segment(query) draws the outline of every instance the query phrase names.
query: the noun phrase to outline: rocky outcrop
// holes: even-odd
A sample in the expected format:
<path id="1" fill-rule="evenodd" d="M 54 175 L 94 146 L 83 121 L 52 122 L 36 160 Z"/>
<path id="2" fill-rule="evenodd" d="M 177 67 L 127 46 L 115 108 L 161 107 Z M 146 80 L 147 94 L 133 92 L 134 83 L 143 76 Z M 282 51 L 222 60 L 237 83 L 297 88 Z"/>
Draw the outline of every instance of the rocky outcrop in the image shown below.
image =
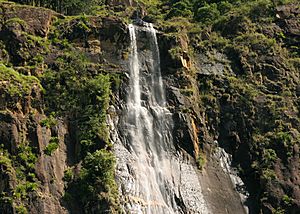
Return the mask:
<path id="1" fill-rule="evenodd" d="M 30 64 L 31 59 L 37 56 L 46 51 L 45 42 L 49 32 L 52 22 L 60 15 L 50 10 L 42 8 L 30 8 L 27 6 L 23 6 L 17 5 L 10 3 L 1 3 L 1 9 L 2 13 L 0 26 L 1 34 L 0 38 L 7 52 L 10 59 L 8 60 L 17 65 L 22 66 L 26 64 Z"/>
<path id="2" fill-rule="evenodd" d="M 299 21 L 298 5 L 291 4 L 277 8 L 278 16 L 271 25 L 260 28 L 260 24 L 250 19 L 238 17 L 228 17 L 229 21 L 222 26 L 215 26 L 227 40 L 232 46 L 228 45 L 223 49 L 219 47 L 202 48 L 195 56 L 198 70 L 197 78 L 203 114 L 205 123 L 200 126 L 207 138 L 216 139 L 225 150 L 233 155 L 233 160 L 232 164 L 238 168 L 249 192 L 250 213 L 272 213 L 276 212 L 295 213 L 299 212 L 298 181 L 298 173 L 299 169 L 298 162 L 293 161 L 299 157 L 297 140 L 299 133 L 297 91 L 299 66 L 287 63 L 289 60 L 293 61 L 293 55 L 298 56 L 293 44 L 298 44 L 299 38 L 296 32 L 298 28 L 294 23 Z M 256 26 L 258 32 L 248 32 Z M 282 109 L 284 105 L 290 110 Z M 241 35 L 245 35 L 235 39 L 237 35 Z M 288 55 L 287 50 L 294 53 Z M 217 62 L 210 60 L 218 58 Z M 208 168 L 211 163 L 207 163 Z M 286 95 L 287 90 L 290 94 Z"/>
<path id="3" fill-rule="evenodd" d="M 73 119 L 71 115 L 56 116 L 45 110 L 47 105 L 47 99 L 41 81 L 41 75 L 48 69 L 57 69 L 58 64 L 56 60 L 63 55 L 64 50 L 61 41 L 66 39 L 73 50 L 85 55 L 91 63 L 89 69 L 90 73 L 98 74 L 98 68 L 102 67 L 100 71 L 111 72 L 112 76 L 113 87 L 118 87 L 118 76 L 124 67 L 115 66 L 115 62 L 122 63 L 126 54 L 128 37 L 124 24 L 118 19 L 95 17 L 87 19 L 75 18 L 69 21 L 64 21 L 65 17 L 48 9 L 22 6 L 4 2 L 0 4 L 1 11 L 0 22 L 0 39 L 1 49 L 0 60 L 6 64 L 10 63 L 14 66 L 9 68 L 1 63 L 0 86 L 1 95 L 0 102 L 0 139 L 1 143 L 0 154 L 1 179 L 0 188 L 1 193 L 0 213 L 17 213 L 25 211 L 32 213 L 70 213 L 83 212 L 76 204 L 72 205 L 67 199 L 66 195 L 67 182 L 65 172 L 71 174 L 68 181 L 78 175 L 81 167 L 80 154 L 81 148 L 78 138 L 78 122 Z M 60 34 L 59 38 L 55 38 L 56 31 Z M 61 39 L 56 45 L 54 38 Z M 54 28 L 53 22 L 58 22 L 56 28 Z M 34 75 L 40 77 L 35 79 Z M 103 62 L 103 66 L 98 66 Z"/>
<path id="4" fill-rule="evenodd" d="M 277 212 L 298 213 L 300 208 L 299 171 L 299 104 L 297 100 L 299 96 L 299 28 L 299 4 L 278 6 L 271 23 L 257 23 L 248 17 L 229 15 L 227 22 L 202 30 L 199 36 L 188 32 L 184 25 L 178 33 L 174 26 L 167 29 L 163 26 L 159 26 L 158 41 L 160 49 L 162 73 L 167 92 L 168 108 L 172 114 L 174 123 L 173 137 L 176 148 L 186 161 L 201 168 L 197 173 L 205 197 L 214 213 L 244 213 L 244 205 L 253 213 L 272 213 Z M 79 79 L 95 78 L 100 74 L 109 74 L 113 92 L 110 96 L 111 100 L 108 119 L 111 127 L 110 134 L 111 141 L 115 142 L 122 133 L 118 128 L 128 88 L 128 71 L 129 39 L 128 29 L 122 18 L 89 16 L 65 17 L 47 9 L 15 5 L 7 2 L 0 2 L 0 59 L 5 66 L 0 65 L 0 143 L 0 188 L 1 194 L 0 213 L 16 213 L 25 208 L 31 213 L 83 213 L 91 210 L 95 213 L 101 209 L 93 199 L 86 207 L 68 201 L 71 196 L 66 193 L 78 193 L 74 186 L 85 183 L 77 180 L 83 166 L 82 151 L 84 146 L 79 143 L 80 121 L 77 116 L 84 113 L 74 111 L 70 116 L 64 111 L 60 117 L 51 115 L 44 91 L 40 83 L 43 73 L 49 70 L 63 75 L 52 89 L 59 90 L 72 79 L 75 86 Z M 63 59 L 69 64 L 82 56 L 88 57 L 88 62 L 84 66 L 86 73 L 79 74 L 75 68 L 76 77 L 64 76 Z M 137 6 L 135 1 L 108 1 L 115 11 L 121 11 L 128 6 Z M 102 136 L 96 136 L 97 144 L 90 151 L 105 148 L 111 151 L 111 146 L 106 143 Z M 104 198 L 103 207 L 107 209 L 107 200 L 113 201 L 108 194 L 102 192 L 96 196 Z M 95 84 L 91 84 L 83 91 L 88 95 Z M 185 212 L 189 208 L 178 199 L 178 203 Z M 242 182 L 235 182 L 233 178 L 241 176 Z M 99 99 L 99 94 L 91 98 L 94 102 Z M 73 58 L 69 56 L 73 52 L 80 53 Z M 145 37 L 140 46 L 148 44 Z M 78 107 L 83 108 L 88 106 L 81 103 Z M 233 158 L 225 158 L 228 162 L 222 162 L 224 156 Z M 88 96 L 77 96 L 84 100 Z M 56 146 L 50 149 L 49 144 Z M 184 169 L 187 175 L 190 170 Z M 73 95 L 77 91 L 72 88 Z M 294 53 L 294 58 L 288 52 Z M 73 106 L 79 104 L 74 101 Z M 74 69 L 71 65 L 68 69 Z M 66 97 L 65 102 L 70 100 Z"/>
<path id="5" fill-rule="evenodd" d="M 55 18 L 63 16 L 51 10 L 48 10 L 44 8 L 32 7 L 18 5 L 8 2 L 4 2 L 0 4 L 2 13 L 1 22 L 2 27 L 8 23 L 12 26 L 8 26 L 15 31 L 19 31 L 20 34 L 22 30 L 23 31 L 30 34 L 39 36 L 43 38 L 47 36 L 49 32 L 51 24 Z"/>
<path id="6" fill-rule="evenodd" d="M 40 126 L 40 123 L 45 116 L 31 105 L 27 105 L 28 111 L 24 113 L 22 110 L 16 112 L 12 110 L 2 110 L 0 126 L 1 127 L 0 136 L 3 148 L 8 150 L 10 155 L 14 155 L 18 158 L 16 161 L 20 159 L 26 163 L 20 162 L 21 166 L 14 165 L 10 172 L 6 167 L 1 173 L 1 175 L 8 175 L 8 179 L 2 180 L 8 182 L 7 184 L 2 186 L 1 191 L 4 194 L 8 194 L 7 197 L 11 194 L 11 191 L 14 192 L 24 184 L 32 181 L 38 184 L 37 189 L 33 192 L 24 193 L 31 199 L 25 202 L 24 206 L 28 207 L 31 213 L 67 213 L 60 203 L 60 199 L 63 195 L 64 191 L 64 186 L 62 178 L 67 167 L 66 163 L 67 155 L 65 141 L 66 129 L 61 122 L 53 128 L 59 130 L 57 134 L 49 129 L 50 128 Z M 46 147 L 53 136 L 57 136 L 59 140 L 57 151 L 54 151 L 52 156 L 49 156 L 44 153 Z M 28 169 L 26 165 L 28 160 L 20 154 L 29 155 L 33 155 L 38 157 L 34 165 L 34 169 Z M 12 176 L 19 173 L 29 173 L 27 170 L 31 171 L 36 177 L 32 179 Z M 0 208 L 5 213 L 11 213 L 16 211 L 11 211 L 8 205 Z M 34 148 L 34 154 L 31 153 L 27 154 L 24 145 Z M 28 172 L 21 172 L 16 170 L 25 170 Z M 21 203 L 21 201 L 17 201 L 15 203 Z M 21 168 L 19 169 L 22 165 L 25 169 Z M 18 198 L 15 200 L 23 200 Z M 26 197 L 25 195 L 21 197 Z"/>

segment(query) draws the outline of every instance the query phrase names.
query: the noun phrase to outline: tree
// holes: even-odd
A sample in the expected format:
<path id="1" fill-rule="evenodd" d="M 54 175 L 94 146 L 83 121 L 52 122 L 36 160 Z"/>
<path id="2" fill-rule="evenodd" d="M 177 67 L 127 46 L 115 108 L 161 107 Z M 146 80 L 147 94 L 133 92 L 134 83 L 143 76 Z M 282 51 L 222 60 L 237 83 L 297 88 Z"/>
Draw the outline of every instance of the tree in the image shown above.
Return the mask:
<path id="1" fill-rule="evenodd" d="M 193 5 L 191 1 L 189 0 L 180 0 L 175 2 L 174 2 L 171 7 L 171 9 L 167 15 L 167 18 L 171 18 L 176 16 L 187 17 L 192 17 L 193 13 L 192 11 Z"/>
<path id="2" fill-rule="evenodd" d="M 206 4 L 202 7 L 198 9 L 195 13 L 195 19 L 200 22 L 207 23 L 208 23 L 219 18 L 220 14 L 219 9 L 218 11 L 217 4 L 215 3 L 211 4 Z"/>
<path id="3" fill-rule="evenodd" d="M 13 1 L 21 4 L 25 4 L 35 6 L 45 7 L 56 11 L 60 13 L 62 13 L 66 15 L 76 15 L 82 13 L 89 13 L 97 6 L 103 5 L 105 2 L 105 0 L 13 0 Z"/>

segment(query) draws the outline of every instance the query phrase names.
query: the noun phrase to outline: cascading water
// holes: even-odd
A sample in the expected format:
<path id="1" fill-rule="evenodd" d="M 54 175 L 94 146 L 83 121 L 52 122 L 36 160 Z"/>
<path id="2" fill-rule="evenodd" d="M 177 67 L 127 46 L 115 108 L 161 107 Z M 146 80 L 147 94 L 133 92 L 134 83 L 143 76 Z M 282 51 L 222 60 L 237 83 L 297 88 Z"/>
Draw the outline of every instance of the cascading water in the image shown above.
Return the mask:
<path id="1" fill-rule="evenodd" d="M 117 157 L 117 181 L 119 185 L 123 207 L 126 213 L 149 213 L 153 214 L 190 213 L 201 213 L 206 214 L 210 213 L 207 205 L 203 198 L 202 192 L 197 173 L 194 167 L 188 160 L 184 160 L 182 156 L 175 148 L 173 144 L 172 135 L 173 124 L 172 115 L 167 108 L 164 88 L 160 70 L 160 63 L 159 50 L 155 30 L 151 24 L 148 24 L 144 27 L 129 25 L 131 48 L 129 68 L 130 69 L 129 82 L 130 86 L 128 92 L 126 106 L 123 110 L 124 114 L 119 123 L 120 125 L 119 132 L 123 137 L 115 143 L 115 150 Z M 146 37 L 147 44 L 139 43 L 139 38 Z"/>

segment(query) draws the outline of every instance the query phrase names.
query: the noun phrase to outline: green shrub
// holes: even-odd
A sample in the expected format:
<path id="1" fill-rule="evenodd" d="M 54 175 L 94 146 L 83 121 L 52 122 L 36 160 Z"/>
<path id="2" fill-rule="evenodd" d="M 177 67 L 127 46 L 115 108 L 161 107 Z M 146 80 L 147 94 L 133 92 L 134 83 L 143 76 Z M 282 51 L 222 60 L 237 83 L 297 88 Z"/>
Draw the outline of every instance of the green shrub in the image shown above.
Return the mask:
<path id="1" fill-rule="evenodd" d="M 59 147 L 59 139 L 56 137 L 51 137 L 48 145 L 45 147 L 44 152 L 46 155 L 51 156 L 54 151 Z"/>
<path id="2" fill-rule="evenodd" d="M 292 204 L 293 200 L 292 198 L 287 195 L 285 195 L 282 197 L 282 201 L 283 201 L 285 205 L 290 206 Z"/>
<path id="3" fill-rule="evenodd" d="M 169 53 L 173 60 L 174 59 L 179 60 L 182 54 L 182 49 L 178 46 L 176 46 L 168 50 Z"/>
<path id="4" fill-rule="evenodd" d="M 199 169 L 202 170 L 206 162 L 206 158 L 204 154 L 205 153 L 199 152 L 199 154 L 197 158 L 196 159 L 196 163 Z"/>
<path id="5" fill-rule="evenodd" d="M 30 182 L 26 181 L 25 183 L 21 183 L 17 185 L 15 190 L 14 191 L 14 197 L 16 197 L 18 199 L 26 199 L 27 197 L 28 192 L 32 192 L 37 190 L 37 184 L 35 183 Z"/>
<path id="6" fill-rule="evenodd" d="M 167 15 L 167 18 L 171 18 L 177 16 L 186 17 L 192 17 L 193 14 L 191 10 L 192 10 L 192 6 L 190 1 L 186 0 L 180 0 L 182 1 L 177 1 L 176 3 L 172 5 L 171 9 Z"/>
<path id="7" fill-rule="evenodd" d="M 19 214 L 28 214 L 27 208 L 22 204 L 20 205 L 15 206 L 16 213 Z"/>
<path id="8" fill-rule="evenodd" d="M 28 142 L 26 142 L 19 145 L 18 144 L 17 150 L 17 154 L 16 159 L 19 163 L 21 166 L 26 167 L 23 169 L 28 170 L 33 170 L 35 166 L 35 164 L 37 160 L 37 156 L 35 152 L 34 152 L 32 147 L 31 146 L 30 147 Z"/>
<path id="9" fill-rule="evenodd" d="M 274 6 L 270 0 L 259 0 L 252 3 L 250 4 L 251 8 L 249 13 L 250 17 L 254 20 L 262 19 L 263 17 L 267 17 L 269 18 L 274 17 L 273 10 L 274 12 Z"/>
<path id="10" fill-rule="evenodd" d="M 272 210 L 272 214 L 285 214 L 286 213 L 285 209 L 284 209 L 280 207 L 279 208 L 273 209 Z"/>
<path id="11" fill-rule="evenodd" d="M 187 88 L 185 89 L 180 89 L 180 91 L 183 95 L 188 96 L 193 96 L 194 94 L 195 89 L 193 88 Z"/>
<path id="12" fill-rule="evenodd" d="M 23 142 L 18 145 L 16 151 L 15 156 L 11 156 L 4 150 L 0 146 L 0 164 L 2 169 L 4 165 L 10 172 L 14 172 L 16 176 L 14 180 L 16 186 L 13 190 L 9 190 L 9 192 L 3 191 L 1 195 L 0 194 L 0 199 L 1 203 L 6 204 L 10 204 L 10 206 L 14 206 L 16 213 L 27 213 L 27 210 L 23 202 L 24 201 L 28 200 L 28 193 L 33 192 L 37 190 L 38 185 L 35 181 L 36 177 L 34 173 L 34 165 L 37 160 L 37 156 L 34 152 L 34 148 L 30 147 L 28 142 Z"/>
<path id="13" fill-rule="evenodd" d="M 55 118 L 53 114 L 50 114 L 50 116 L 40 121 L 40 125 L 43 127 L 44 127 L 50 128 L 55 126 L 59 123 L 58 122 Z"/>
<path id="14" fill-rule="evenodd" d="M 271 181 L 275 181 L 273 180 L 277 179 L 277 177 L 274 170 L 270 169 L 263 169 L 262 172 L 262 176 L 261 174 L 262 180 Z"/>
<path id="15" fill-rule="evenodd" d="M 17 17 L 16 17 L 6 20 L 5 25 L 9 25 L 12 24 L 17 23 L 25 27 L 27 26 L 27 23 L 23 20 Z"/>
<path id="16" fill-rule="evenodd" d="M 230 2 L 226 1 L 221 1 L 217 6 L 217 7 L 220 12 L 220 14 L 224 14 L 230 11 L 233 7 L 233 6 Z"/>
<path id="17" fill-rule="evenodd" d="M 220 16 L 220 12 L 217 7 L 217 4 L 205 4 L 203 7 L 199 8 L 195 14 L 195 19 L 199 22 L 203 23 L 204 24 L 212 23 L 212 22 L 217 20 Z"/>
<path id="18" fill-rule="evenodd" d="M 72 181 L 74 177 L 73 170 L 72 168 L 68 168 L 68 169 L 64 171 L 64 175 L 63 180 L 68 183 L 69 182 L 71 182 Z"/>
<path id="19" fill-rule="evenodd" d="M 118 193 L 117 186 L 116 186 L 114 174 L 115 172 L 115 165 L 116 161 L 113 153 L 106 150 L 102 149 L 92 153 L 88 153 L 84 159 L 82 165 L 82 167 L 79 178 L 72 183 L 69 183 L 68 188 L 66 192 L 65 198 L 69 201 L 74 201 L 74 200 L 86 209 L 96 209 L 97 213 L 101 213 L 105 210 L 119 210 Z M 70 177 L 69 172 L 67 176 L 65 177 Z"/>
<path id="20" fill-rule="evenodd" d="M 5 65 L 0 63 L 0 80 L 3 83 L 1 87 L 4 88 L 4 92 L 8 93 L 6 94 L 12 97 L 16 96 L 20 98 L 22 97 L 30 94 L 32 89 L 34 85 L 36 85 L 42 89 L 38 79 L 36 77 L 32 76 L 26 76 L 17 72 L 14 69 L 6 67 Z"/>
<path id="21" fill-rule="evenodd" d="M 13 171 L 12 160 L 10 159 L 7 151 L 3 149 L 3 145 L 0 145 L 0 165 L 3 170 L 4 168 L 6 172 L 11 172 Z"/>
<path id="22" fill-rule="evenodd" d="M 263 159 L 265 167 L 269 167 L 272 166 L 273 162 L 274 164 L 277 159 L 278 158 L 276 152 L 272 149 L 264 149 L 263 152 Z"/>

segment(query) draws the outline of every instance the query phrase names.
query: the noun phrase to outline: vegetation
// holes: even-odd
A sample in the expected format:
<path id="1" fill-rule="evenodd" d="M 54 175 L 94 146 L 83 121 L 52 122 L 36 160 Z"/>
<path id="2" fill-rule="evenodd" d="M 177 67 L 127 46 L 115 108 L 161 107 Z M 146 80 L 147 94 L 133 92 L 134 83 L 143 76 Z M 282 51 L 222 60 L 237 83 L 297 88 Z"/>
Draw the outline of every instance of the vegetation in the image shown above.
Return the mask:
<path id="1" fill-rule="evenodd" d="M 84 156 L 87 151 L 93 152 L 105 145 L 104 142 L 108 142 L 107 130 L 105 120 L 106 110 L 109 104 L 110 86 L 110 80 L 108 75 L 99 74 L 93 75 L 86 58 L 79 53 L 69 51 L 56 59 L 58 70 L 47 70 L 42 78 L 42 82 L 47 92 L 46 95 L 47 104 L 50 112 L 56 111 L 58 115 L 65 115 L 66 113 L 78 123 L 79 139 L 82 145 L 82 155 Z"/>
<path id="2" fill-rule="evenodd" d="M 69 15 L 72 15 L 84 12 L 88 14 L 91 10 L 97 6 L 105 4 L 103 0 L 61 0 L 63 1 L 57 0 L 25 0 L 27 1 L 19 0 L 14 0 L 14 2 L 22 4 L 28 4 L 33 6 L 46 7 L 55 10 L 55 11 Z"/>
<path id="3" fill-rule="evenodd" d="M 276 14 L 276 6 L 298 2 L 294 0 L 152 0 L 138 0 L 136 8 L 110 4 L 110 1 L 96 0 L 72 0 L 66 1 L 34 0 L 14 1 L 18 3 L 49 8 L 66 15 L 79 15 L 71 17 L 57 18 L 46 39 L 26 32 L 28 25 L 24 20 L 14 17 L 1 22 L 1 31 L 17 28 L 13 35 L 18 35 L 16 44 L 4 37 L 7 33 L 0 34 L 0 97 L 5 101 L 0 110 L 7 109 L 14 112 L 21 111 L 27 97 L 31 96 L 34 110 L 47 113 L 36 122 L 52 133 L 51 140 L 42 153 L 51 156 L 59 146 L 58 138 L 55 132 L 59 120 L 67 121 L 73 131 L 72 143 L 79 144 L 75 162 L 65 173 L 66 194 L 65 199 L 69 205 L 77 203 L 87 212 L 91 210 L 100 213 L 104 210 L 118 210 L 117 190 L 114 178 L 115 159 L 112 153 L 105 119 L 112 88 L 118 89 L 121 81 L 116 73 L 112 74 L 105 70 L 105 60 L 103 64 L 91 62 L 82 49 L 88 47 L 88 38 L 95 38 L 94 16 L 121 18 L 125 23 L 129 21 L 129 17 L 141 16 L 143 10 L 148 11 L 143 20 L 154 22 L 171 44 L 167 53 L 173 61 L 179 61 L 184 51 L 191 58 L 201 61 L 203 56 L 209 57 L 210 62 L 221 64 L 223 69 L 221 74 L 202 75 L 200 70 L 192 73 L 183 69 L 175 75 L 183 73 L 190 78 L 196 78 L 198 85 L 181 89 L 180 93 L 191 99 L 198 99 L 211 140 L 218 136 L 220 144 L 233 154 L 237 166 L 241 167 L 241 175 L 245 181 L 249 178 L 256 182 L 254 190 L 250 192 L 252 198 L 256 198 L 260 210 L 271 207 L 269 211 L 276 213 L 288 213 L 295 204 L 289 183 L 278 175 L 278 168 L 288 175 L 295 153 L 295 146 L 299 141 L 298 77 L 300 61 L 299 39 L 292 36 L 280 27 L 282 23 Z M 16 188 L 10 192 L 6 190 L 0 195 L 0 204 L 13 204 L 18 212 L 26 213 L 26 201 L 32 193 L 38 190 L 38 182 L 35 176 L 35 164 L 40 155 L 25 135 L 14 153 L 3 146 L 0 150 L 0 158 L 1 176 L 17 176 Z M 205 163 L 205 153 L 200 153 L 196 160 L 197 165 L 201 169 Z M 185 113 L 194 114 L 194 109 L 186 108 Z M 186 51 L 181 42 L 187 42 L 189 46 Z M 34 96 L 41 95 L 35 106 Z M 85 43 L 84 47 L 78 47 L 77 41 Z M 28 130 L 33 127 L 29 120 Z M 197 86 L 201 96 L 197 97 Z M 222 55 L 221 60 L 216 53 Z"/>
<path id="4" fill-rule="evenodd" d="M 71 127 L 75 129 L 76 136 L 72 136 L 80 145 L 78 150 L 76 162 L 72 168 L 83 163 L 80 172 L 76 176 L 66 173 L 66 198 L 69 194 L 69 205 L 80 203 L 83 209 L 94 210 L 100 213 L 106 210 L 118 210 L 118 194 L 114 178 L 114 169 L 115 161 L 108 138 L 108 132 L 106 122 L 106 112 L 110 99 L 110 80 L 116 88 L 120 82 L 118 75 L 114 74 L 110 75 L 103 71 L 100 64 L 92 63 L 86 56 L 64 37 L 64 33 L 59 32 L 64 24 L 73 25 L 71 23 L 59 20 L 56 26 L 51 29 L 49 40 L 26 32 L 26 22 L 18 18 L 11 18 L 4 23 L 5 27 L 13 29 L 20 25 L 19 35 L 22 41 L 14 46 L 8 46 L 9 42 L 6 38 L 0 38 L 0 85 L 1 95 L 4 100 L 12 99 L 11 105 L 3 106 L 13 111 L 17 102 L 32 100 L 29 118 L 26 118 L 28 131 L 36 130 L 36 121 L 43 127 L 48 128 L 52 135 L 48 144 L 43 151 L 37 152 L 32 143 L 20 144 L 16 155 L 11 151 L 4 150 L 0 152 L 0 159 L 1 169 L 5 169 L 7 177 L 15 174 L 18 180 L 15 190 L 6 190 L 1 194 L 0 213 L 6 206 L 12 206 L 20 213 L 27 213 L 29 197 L 35 197 L 33 193 L 37 190 L 39 185 L 35 173 L 35 163 L 42 153 L 52 156 L 59 146 L 59 140 L 56 132 L 59 119 L 71 121 Z M 36 6 L 45 6 L 67 14 L 71 14 L 88 11 L 89 9 L 73 2 L 57 2 L 57 6 L 48 4 L 44 1 L 22 2 Z M 90 30 L 90 26 L 85 15 L 68 19 L 75 22 L 74 29 L 78 30 L 84 37 Z M 48 55 L 50 49 L 59 52 L 51 63 L 45 65 L 45 59 Z M 47 116 L 43 115 L 41 120 L 36 117 L 44 111 Z M 101 172 L 95 171 L 93 164 L 97 164 Z M 24 136 L 22 140 L 31 139 L 31 136 Z M 2 61 L 7 54 L 11 58 Z M 82 197 L 78 203 L 78 191 Z M 33 55 L 29 50 L 39 52 Z"/>
<path id="5" fill-rule="evenodd" d="M 0 151 L 0 166 L 1 170 L 0 175 L 7 180 L 8 176 L 12 174 L 16 176 L 16 188 L 11 192 L 7 188 L 2 192 L 0 196 L 0 201 L 4 206 L 8 204 L 13 205 L 18 213 L 28 213 L 26 208 L 23 202 L 29 199 L 29 193 L 33 193 L 37 191 L 38 184 L 35 177 L 34 166 L 37 160 L 37 155 L 33 147 L 29 146 L 28 142 L 22 142 L 17 148 L 16 155 L 14 156 L 10 155 L 4 148 L 4 144 L 1 144 Z"/>
<path id="6" fill-rule="evenodd" d="M 42 83 L 46 91 L 45 98 L 49 112 L 56 112 L 57 116 L 69 117 L 72 122 L 76 125 L 78 135 L 77 138 L 81 145 L 80 154 L 78 160 L 83 160 L 82 168 L 80 172 L 79 176 L 73 176 L 66 172 L 65 178 L 67 189 L 65 198 L 68 203 L 81 203 L 83 210 L 97 210 L 101 212 L 108 209 L 118 209 L 117 191 L 114 179 L 114 167 L 115 161 L 112 152 L 107 150 L 109 145 L 106 121 L 106 109 L 108 108 L 110 92 L 110 75 L 96 73 L 86 57 L 73 49 L 72 49 L 57 57 L 55 66 L 49 68 L 42 77 Z M 58 139 L 53 136 L 44 151 L 45 154 L 50 155 L 58 148 Z M 51 116 L 41 122 L 42 125 L 50 127 L 54 123 Z"/>
<path id="7" fill-rule="evenodd" d="M 84 158 L 81 171 L 78 179 L 72 181 L 72 176 L 69 171 L 66 171 L 65 176 L 65 180 L 69 180 L 72 182 L 68 182 L 67 196 L 67 201 L 71 202 L 80 203 L 80 205 L 84 207 L 84 210 L 91 210 L 106 211 L 115 212 L 118 208 L 118 199 L 117 197 L 118 193 L 114 178 L 114 171 L 115 159 L 113 154 L 106 150 L 102 149 L 92 153 L 88 153 L 86 157 Z"/>
<path id="8" fill-rule="evenodd" d="M 202 170 L 206 162 L 206 158 L 204 153 L 202 152 L 201 151 L 196 159 L 196 162 L 199 169 Z"/>
<path id="9" fill-rule="evenodd" d="M 4 64 L 0 63 L 0 78 L 2 82 L 3 86 L 2 85 L 2 90 L 4 90 L 4 93 L 2 93 L 2 96 L 7 96 L 20 98 L 24 96 L 29 95 L 31 91 L 33 86 L 36 85 L 40 87 L 39 81 L 36 77 L 32 76 L 26 76 L 19 73 L 13 69 L 5 66 Z"/>
<path id="10" fill-rule="evenodd" d="M 55 119 L 55 115 L 54 113 L 50 113 L 49 117 L 46 118 L 41 120 L 40 123 L 41 126 L 44 127 L 50 128 L 56 126 L 58 122 L 57 123 L 57 119 Z"/>
<path id="11" fill-rule="evenodd" d="M 50 141 L 49 142 L 49 143 L 44 150 L 44 153 L 49 156 L 51 156 L 51 155 L 59 146 L 59 139 L 56 137 L 51 137 Z"/>

